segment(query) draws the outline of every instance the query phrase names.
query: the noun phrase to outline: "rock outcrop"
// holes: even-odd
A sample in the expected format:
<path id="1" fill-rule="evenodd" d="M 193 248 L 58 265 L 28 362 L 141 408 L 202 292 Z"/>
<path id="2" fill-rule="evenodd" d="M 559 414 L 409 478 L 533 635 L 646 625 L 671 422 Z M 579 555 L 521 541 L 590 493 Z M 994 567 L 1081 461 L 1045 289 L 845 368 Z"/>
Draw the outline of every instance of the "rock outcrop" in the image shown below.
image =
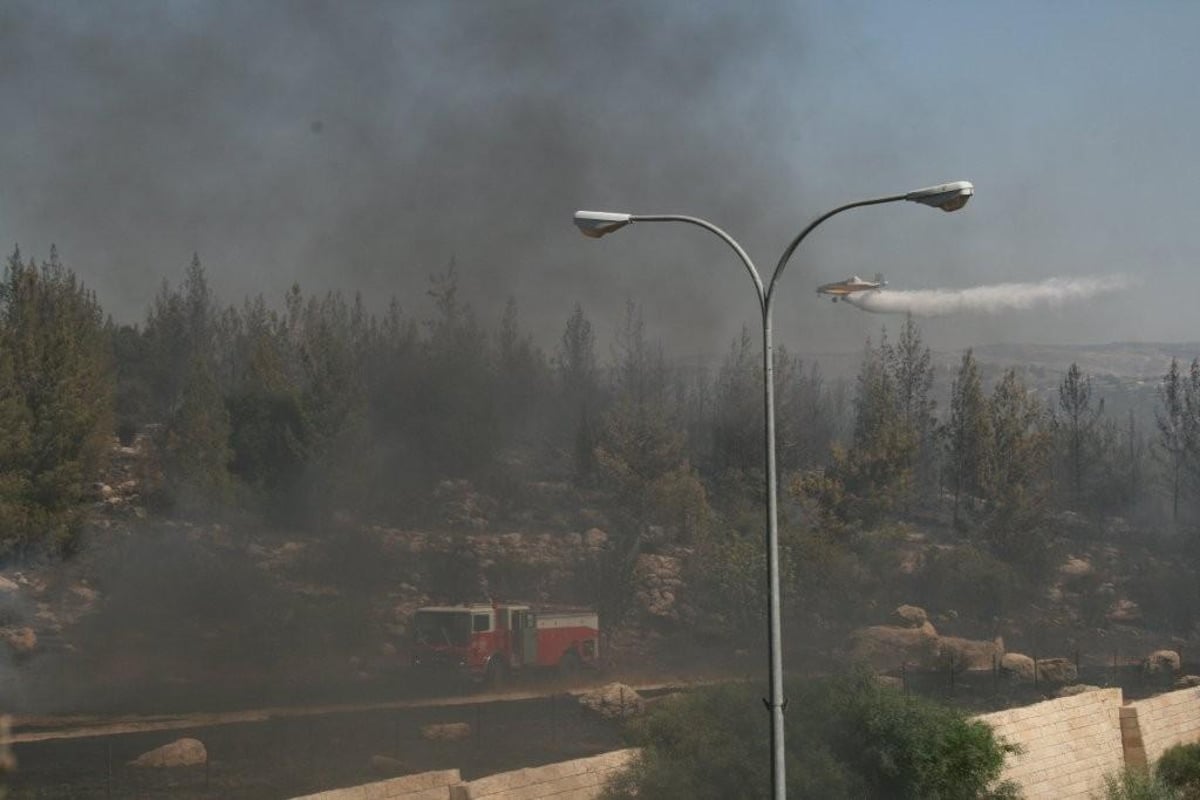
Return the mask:
<path id="1" fill-rule="evenodd" d="M 1164 649 L 1152 652 L 1143 662 L 1143 669 L 1147 675 L 1156 676 L 1172 676 L 1180 671 L 1180 657 L 1177 651 Z"/>
<path id="2" fill-rule="evenodd" d="M 642 713 L 645 708 L 645 700 L 633 689 L 626 685 L 614 682 L 585 693 L 579 699 L 580 706 L 606 719 L 621 719 Z"/>
<path id="3" fill-rule="evenodd" d="M 939 636 L 931 623 L 926 622 L 920 628 L 904 628 L 893 626 L 871 626 L 851 632 L 847 652 L 851 662 L 865 663 L 878 670 L 892 670 L 903 664 L 912 664 L 929 667 L 937 662 Z"/>
<path id="4" fill-rule="evenodd" d="M 428 724 L 421 727 L 421 737 L 429 741 L 437 741 L 450 742 L 461 741 L 471 738 L 472 730 L 470 723 L 460 722 L 458 723 Z"/>
<path id="5" fill-rule="evenodd" d="M 129 763 L 131 767 L 148 768 L 171 768 L 204 765 L 207 760 L 207 752 L 203 743 L 199 740 L 192 738 L 182 738 L 166 745 L 144 753 Z"/>
<path id="6" fill-rule="evenodd" d="M 991 641 L 942 636 L 938 639 L 939 659 L 942 664 L 956 670 L 993 669 L 1005 655 L 1003 638 L 998 637 Z"/>
<path id="7" fill-rule="evenodd" d="M 1002 672 L 1018 680 L 1033 682 L 1035 674 L 1035 664 L 1032 658 L 1024 654 L 1009 652 L 1001 656 L 1000 667 Z"/>
<path id="8" fill-rule="evenodd" d="M 921 607 L 910 605 L 901 605 L 892 612 L 891 620 L 892 624 L 901 627 L 918 629 L 925 625 L 929 620 L 926 611 Z"/>
<path id="9" fill-rule="evenodd" d="M 683 585 L 681 559 L 665 555 L 642 554 L 638 557 L 635 568 L 636 596 L 639 605 L 645 614 L 653 618 L 670 621 L 677 621 L 679 617 L 679 610 L 676 602 Z"/>
<path id="10" fill-rule="evenodd" d="M 1046 658 L 1037 660 L 1037 672 L 1039 680 L 1052 683 L 1070 684 L 1078 679 L 1078 672 L 1074 662 L 1066 658 Z"/>

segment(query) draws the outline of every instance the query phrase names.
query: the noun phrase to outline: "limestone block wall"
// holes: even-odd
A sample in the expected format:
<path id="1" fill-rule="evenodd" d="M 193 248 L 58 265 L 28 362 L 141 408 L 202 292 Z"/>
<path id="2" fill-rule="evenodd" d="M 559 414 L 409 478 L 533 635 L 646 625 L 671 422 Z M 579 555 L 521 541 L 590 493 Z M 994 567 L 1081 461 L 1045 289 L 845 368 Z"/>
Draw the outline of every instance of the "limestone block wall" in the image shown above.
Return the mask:
<path id="1" fill-rule="evenodd" d="M 427 772 L 303 796 L 293 800 L 447 800 L 451 791 L 450 787 L 461 783 L 461 777 L 458 769 Z"/>
<path id="2" fill-rule="evenodd" d="M 625 767 L 636 753 L 636 749 L 625 749 L 587 758 L 493 775 L 455 786 L 450 791 L 450 800 L 571 800 L 594 800 L 600 793 L 606 781 L 612 773 Z"/>
<path id="3" fill-rule="evenodd" d="M 1130 766 L 1152 765 L 1165 750 L 1175 745 L 1200 742 L 1200 686 L 1172 692 L 1148 699 L 1129 703 L 1122 711 L 1122 732 L 1125 738 L 1126 757 Z"/>
<path id="4" fill-rule="evenodd" d="M 1125 765 L 1119 714 L 1123 696 L 1119 689 L 1102 689 L 1060 699 L 983 715 L 976 718 L 986 723 L 1006 742 L 1020 746 L 1023 752 L 1008 757 L 1001 779 L 1014 781 L 1028 800 L 1087 800 L 1094 796 L 1103 796 L 1105 775 L 1119 770 Z"/>

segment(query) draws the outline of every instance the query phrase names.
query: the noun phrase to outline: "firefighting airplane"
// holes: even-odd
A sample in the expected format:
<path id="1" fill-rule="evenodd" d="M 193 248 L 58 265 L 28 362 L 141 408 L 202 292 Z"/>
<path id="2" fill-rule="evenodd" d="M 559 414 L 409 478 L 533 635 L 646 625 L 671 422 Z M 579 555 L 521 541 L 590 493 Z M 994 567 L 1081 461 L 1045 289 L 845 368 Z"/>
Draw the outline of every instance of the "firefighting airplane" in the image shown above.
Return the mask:
<path id="1" fill-rule="evenodd" d="M 817 288 L 817 294 L 832 295 L 831 300 L 836 303 L 839 298 L 845 298 L 850 295 L 861 292 L 878 291 L 888 284 L 881 274 L 877 274 L 874 281 L 862 279 L 855 275 L 846 280 L 822 285 Z"/>

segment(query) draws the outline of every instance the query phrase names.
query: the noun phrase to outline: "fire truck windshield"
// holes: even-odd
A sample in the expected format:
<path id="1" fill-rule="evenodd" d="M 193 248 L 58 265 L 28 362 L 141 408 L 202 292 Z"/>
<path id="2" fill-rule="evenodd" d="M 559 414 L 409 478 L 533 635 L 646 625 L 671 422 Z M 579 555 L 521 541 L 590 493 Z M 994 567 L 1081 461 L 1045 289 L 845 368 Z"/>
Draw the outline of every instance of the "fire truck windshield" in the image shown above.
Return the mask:
<path id="1" fill-rule="evenodd" d="M 436 646 L 468 647 L 470 643 L 471 620 L 468 611 L 418 611 L 415 620 L 415 643 Z"/>

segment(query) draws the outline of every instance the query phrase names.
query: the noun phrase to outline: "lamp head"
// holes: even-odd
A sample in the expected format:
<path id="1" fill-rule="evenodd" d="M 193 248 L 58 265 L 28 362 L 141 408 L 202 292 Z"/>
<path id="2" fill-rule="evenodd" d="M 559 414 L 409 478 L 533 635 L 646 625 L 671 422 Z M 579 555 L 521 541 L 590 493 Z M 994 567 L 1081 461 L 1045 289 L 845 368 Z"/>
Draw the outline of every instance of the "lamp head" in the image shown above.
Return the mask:
<path id="1" fill-rule="evenodd" d="M 583 234 L 591 238 L 599 238 L 620 228 L 632 222 L 632 214 L 622 213 L 580 210 L 575 213 L 574 222 Z"/>
<path id="2" fill-rule="evenodd" d="M 904 199 L 938 208 L 948 212 L 955 211 L 963 208 L 974 193 L 974 185 L 967 181 L 957 181 L 915 190 L 908 193 Z"/>

